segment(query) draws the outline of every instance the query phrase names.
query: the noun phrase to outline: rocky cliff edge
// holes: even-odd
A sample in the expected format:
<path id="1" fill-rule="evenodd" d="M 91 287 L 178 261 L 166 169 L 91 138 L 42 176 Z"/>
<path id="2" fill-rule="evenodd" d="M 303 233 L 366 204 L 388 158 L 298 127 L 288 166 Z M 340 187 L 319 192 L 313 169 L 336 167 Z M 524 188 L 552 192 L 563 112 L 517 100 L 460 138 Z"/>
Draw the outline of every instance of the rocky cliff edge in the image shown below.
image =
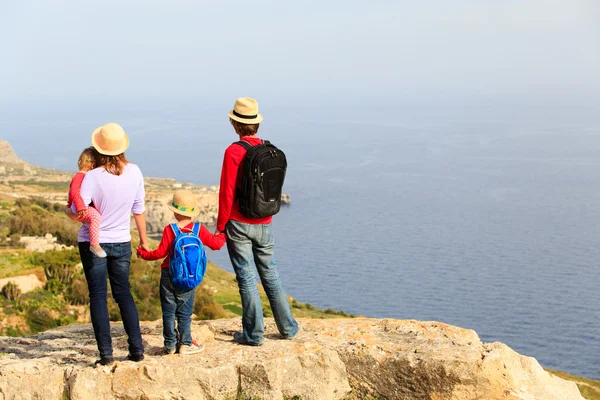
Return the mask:
<path id="1" fill-rule="evenodd" d="M 360 398 L 438 400 L 452 399 L 509 400 L 582 400 L 576 385 L 546 373 L 535 359 L 519 355 L 502 343 L 482 343 L 475 332 L 435 322 L 426 322 L 359 318 L 334 320 L 300 320 L 301 332 L 292 340 L 279 340 L 273 319 L 266 319 L 266 343 L 260 347 L 246 347 L 231 342 L 231 334 L 240 328 L 240 319 L 193 322 L 193 337 L 207 347 L 201 354 L 161 356 L 162 329 L 160 321 L 141 323 L 147 354 L 146 360 L 140 363 L 124 361 L 127 353 L 126 337 L 120 324 L 113 324 L 113 341 L 117 362 L 111 367 L 92 367 L 97 352 L 90 324 L 74 324 L 27 338 L 0 338 L 0 399 L 327 399 L 356 399 Z"/>

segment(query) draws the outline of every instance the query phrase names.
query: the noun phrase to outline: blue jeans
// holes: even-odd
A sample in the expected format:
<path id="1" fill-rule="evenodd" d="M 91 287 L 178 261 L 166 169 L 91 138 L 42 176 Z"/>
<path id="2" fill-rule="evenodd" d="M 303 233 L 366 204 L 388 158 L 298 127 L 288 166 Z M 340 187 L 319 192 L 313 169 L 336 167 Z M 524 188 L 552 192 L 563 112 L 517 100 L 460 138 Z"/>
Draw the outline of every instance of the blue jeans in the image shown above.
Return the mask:
<path id="1" fill-rule="evenodd" d="M 195 295 L 195 289 L 187 290 L 181 290 L 173 287 L 171 282 L 168 268 L 164 268 L 161 273 L 160 290 L 160 296 L 163 320 L 163 328 L 164 346 L 168 349 L 175 349 L 178 344 L 188 345 L 192 345 L 191 326 L 191 318 L 193 310 Z M 175 318 L 177 318 L 177 329 L 175 326 Z"/>
<path id="2" fill-rule="evenodd" d="M 255 277 L 255 269 L 257 270 L 270 303 L 274 318 L 280 333 L 284 338 L 292 338 L 298 331 L 298 324 L 292 315 L 289 303 L 278 273 L 274 257 L 274 237 L 271 225 L 251 224 L 230 220 L 226 227 L 228 253 L 237 278 L 243 311 L 242 320 L 243 334 L 246 341 L 257 344 L 262 343 L 264 339 L 264 325 L 261 301 L 259 295 Z"/>
<path id="3" fill-rule="evenodd" d="M 91 318 L 97 344 L 101 357 L 112 357 L 113 353 L 110 331 L 110 323 L 107 305 L 107 271 L 111 287 L 112 295 L 119 307 L 125 331 L 128 335 L 129 353 L 134 356 L 143 354 L 144 350 L 140 329 L 138 311 L 130 291 L 129 275 L 130 271 L 130 263 L 132 252 L 130 242 L 122 243 L 102 243 L 102 248 L 107 254 L 107 258 L 99 258 L 92 254 L 89 248 L 90 242 L 79 242 L 79 248 L 80 256 L 89 290 Z"/>

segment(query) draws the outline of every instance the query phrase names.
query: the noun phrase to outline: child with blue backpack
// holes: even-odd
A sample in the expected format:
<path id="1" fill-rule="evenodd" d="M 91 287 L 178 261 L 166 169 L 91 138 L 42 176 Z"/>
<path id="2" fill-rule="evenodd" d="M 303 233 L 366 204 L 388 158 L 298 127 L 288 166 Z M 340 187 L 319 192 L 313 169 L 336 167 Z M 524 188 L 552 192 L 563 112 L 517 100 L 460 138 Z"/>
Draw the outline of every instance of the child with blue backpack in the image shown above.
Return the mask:
<path id="1" fill-rule="evenodd" d="M 202 279 L 206 268 L 206 257 L 203 245 L 207 246 L 214 251 L 222 248 L 226 240 L 225 234 L 212 235 L 202 224 L 192 222 L 192 218 L 198 215 L 200 211 L 196 204 L 196 197 L 188 190 L 179 190 L 174 193 L 172 201 L 167 204 L 169 209 L 174 212 L 174 216 L 178 223 L 168 225 L 164 228 L 161 242 L 155 251 L 147 251 L 140 247 L 137 250 L 138 257 L 151 261 L 164 258 L 161 267 L 160 296 L 163 319 L 163 330 L 165 353 L 193 354 L 201 351 L 205 348 L 192 339 L 191 332 L 191 317 L 193 312 L 195 289 Z M 174 325 L 177 318 L 177 327 Z"/>

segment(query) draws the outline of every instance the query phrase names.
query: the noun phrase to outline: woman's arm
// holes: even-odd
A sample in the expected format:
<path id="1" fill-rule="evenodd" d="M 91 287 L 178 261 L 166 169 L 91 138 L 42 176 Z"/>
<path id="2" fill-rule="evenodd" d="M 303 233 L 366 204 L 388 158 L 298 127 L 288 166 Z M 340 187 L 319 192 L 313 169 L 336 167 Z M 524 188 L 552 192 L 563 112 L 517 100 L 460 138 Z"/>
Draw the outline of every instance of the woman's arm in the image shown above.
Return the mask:
<path id="1" fill-rule="evenodd" d="M 145 193 L 144 180 L 143 176 L 141 172 L 138 167 L 139 175 L 139 182 L 138 187 L 132 208 L 132 213 L 133 213 L 140 240 L 140 246 L 145 250 L 149 250 L 146 229 L 145 204 Z"/>
<path id="2" fill-rule="evenodd" d="M 140 241 L 140 247 L 148 252 L 150 249 L 148 243 L 146 228 L 146 221 L 145 212 L 139 214 L 134 214 L 134 218 L 139 235 Z"/>
<path id="3" fill-rule="evenodd" d="M 70 206 L 68 206 L 65 208 L 65 212 L 69 218 L 75 221 L 78 221 L 79 223 L 78 215 L 73 212 Z"/>
<path id="4" fill-rule="evenodd" d="M 163 231 L 163 235 L 160 243 L 157 249 L 151 252 L 146 244 L 146 248 L 138 248 L 137 250 L 138 256 L 148 261 L 152 261 L 164 258 L 169 255 L 172 242 L 174 238 L 174 234 L 169 225 Z"/>

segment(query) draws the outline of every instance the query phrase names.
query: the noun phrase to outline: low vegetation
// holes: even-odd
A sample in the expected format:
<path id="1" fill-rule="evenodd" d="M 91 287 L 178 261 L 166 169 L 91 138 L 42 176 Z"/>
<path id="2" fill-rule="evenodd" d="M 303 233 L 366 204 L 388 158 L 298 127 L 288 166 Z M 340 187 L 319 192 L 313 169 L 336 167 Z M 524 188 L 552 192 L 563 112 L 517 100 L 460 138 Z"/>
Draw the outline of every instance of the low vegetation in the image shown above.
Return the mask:
<path id="1" fill-rule="evenodd" d="M 18 239 L 22 236 L 44 236 L 47 232 L 57 237 L 59 243 L 70 245 L 76 245 L 78 226 L 69 219 L 63 211 L 64 205 L 49 202 L 41 198 L 18 198 L 11 207 L 7 205 L 2 207 L 0 214 L 0 245 L 9 246 L 13 247 L 18 243 Z"/>
<path id="2" fill-rule="evenodd" d="M 576 383 L 583 397 L 588 400 L 600 400 L 600 381 L 597 381 L 585 378 L 580 377 L 566 373 L 558 371 L 547 369 L 547 371 L 559 377 Z"/>
<path id="3" fill-rule="evenodd" d="M 68 219 L 64 214 L 62 205 L 48 202 L 40 198 L 18 199 L 12 204 L 3 204 L 0 210 L 0 221 L 4 229 L 0 234 L 0 240 L 5 247 L 0 250 L 0 277 L 35 273 L 44 283 L 44 287 L 22 294 L 16 285 L 10 284 L 1 289 L 0 305 L 5 316 L 12 316 L 11 321 L 21 322 L 6 325 L 2 334 L 15 336 L 35 333 L 74 322 L 89 322 L 89 297 L 85 278 L 77 249 L 48 251 L 44 253 L 34 253 L 13 247 L 15 243 L 14 237 L 22 235 L 40 236 L 50 233 L 58 237 L 60 243 L 76 244 L 78 224 Z M 194 313 L 196 319 L 215 319 L 239 316 L 243 313 L 235 276 L 209 262 L 205 279 L 196 290 Z M 148 262 L 133 256 L 131 266 L 131 289 L 141 320 L 156 320 L 161 318 L 159 290 L 160 272 L 160 261 Z M 329 309 L 322 311 L 308 303 L 301 303 L 290 297 L 291 306 L 296 317 L 324 318 L 349 317 L 345 312 Z M 120 320 L 120 313 L 117 305 L 112 299 L 109 286 L 108 304 L 110 318 L 114 321 Z M 259 292 L 261 296 L 265 316 L 273 316 L 263 287 L 259 285 Z M 5 240 L 12 235 L 14 240 Z M 138 245 L 134 240 L 133 249 Z"/>

